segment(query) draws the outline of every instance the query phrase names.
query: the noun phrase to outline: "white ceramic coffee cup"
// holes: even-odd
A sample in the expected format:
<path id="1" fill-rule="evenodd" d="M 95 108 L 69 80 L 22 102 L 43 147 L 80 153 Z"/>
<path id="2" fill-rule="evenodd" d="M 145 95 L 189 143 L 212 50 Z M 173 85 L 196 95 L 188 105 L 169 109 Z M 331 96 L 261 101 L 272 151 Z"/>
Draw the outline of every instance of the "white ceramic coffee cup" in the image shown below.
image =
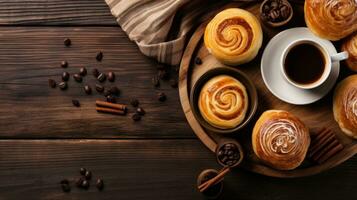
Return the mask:
<path id="1" fill-rule="evenodd" d="M 345 52 L 342 52 L 331 55 L 328 51 L 324 46 L 324 45 L 317 41 L 310 39 L 300 39 L 292 42 L 285 48 L 281 57 L 280 64 L 280 66 L 282 74 L 288 82 L 296 87 L 303 89 L 312 89 L 318 87 L 324 83 L 327 80 L 331 73 L 332 69 L 332 63 L 334 62 L 338 62 L 344 60 L 348 58 L 348 53 L 344 51 Z M 296 82 L 290 79 L 285 70 L 284 64 L 285 62 L 286 57 L 289 51 L 294 47 L 301 44 L 309 44 L 313 45 L 319 49 L 323 55 L 323 56 L 325 60 L 325 64 L 324 71 L 319 79 L 313 83 L 305 84 L 296 83 Z"/>

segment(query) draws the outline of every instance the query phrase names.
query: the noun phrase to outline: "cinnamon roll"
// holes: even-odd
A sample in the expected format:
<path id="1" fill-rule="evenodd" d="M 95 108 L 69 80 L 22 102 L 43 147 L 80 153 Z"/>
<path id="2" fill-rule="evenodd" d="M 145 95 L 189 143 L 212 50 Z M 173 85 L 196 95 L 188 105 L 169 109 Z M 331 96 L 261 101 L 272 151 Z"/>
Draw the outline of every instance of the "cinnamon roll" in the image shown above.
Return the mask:
<path id="1" fill-rule="evenodd" d="M 310 30 L 315 34 L 323 38 L 335 41 L 343 38 L 347 36 L 357 30 L 357 0 L 305 0 L 305 4 L 304 8 L 305 18 L 306 23 Z"/>
<path id="2" fill-rule="evenodd" d="M 242 9 L 234 8 L 227 9 L 219 13 L 210 21 L 205 30 L 204 41 L 206 48 L 220 61 L 225 64 L 232 65 L 237 65 L 251 61 L 257 54 L 262 44 L 263 35 L 260 23 L 256 17 L 249 12 Z"/>
<path id="3" fill-rule="evenodd" d="M 352 70 L 356 72 L 357 72 L 357 32 L 355 33 L 346 39 L 342 45 L 342 51 L 347 51 L 349 55 L 348 59 L 346 61 L 347 66 Z"/>
<path id="4" fill-rule="evenodd" d="M 338 84 L 335 90 L 333 101 L 333 109 L 334 117 L 343 132 L 347 135 L 357 140 L 357 75 L 351 75 Z"/>
<path id="5" fill-rule="evenodd" d="M 252 139 L 253 150 L 259 159 L 266 164 L 276 169 L 283 170 L 289 170 L 294 169 L 302 163 L 306 155 L 310 142 L 310 138 L 308 128 L 296 117 L 287 111 L 275 110 L 270 110 L 263 113 L 256 123 L 253 130 Z"/>
<path id="6" fill-rule="evenodd" d="M 244 86 L 241 82 L 234 78 L 230 76 L 226 75 L 219 75 L 209 80 L 203 87 L 200 92 L 199 98 L 198 102 L 199 110 L 203 118 L 211 125 L 217 128 L 223 129 L 227 129 L 234 128 L 241 124 L 244 119 L 247 112 L 248 106 L 248 96 L 246 90 Z"/>

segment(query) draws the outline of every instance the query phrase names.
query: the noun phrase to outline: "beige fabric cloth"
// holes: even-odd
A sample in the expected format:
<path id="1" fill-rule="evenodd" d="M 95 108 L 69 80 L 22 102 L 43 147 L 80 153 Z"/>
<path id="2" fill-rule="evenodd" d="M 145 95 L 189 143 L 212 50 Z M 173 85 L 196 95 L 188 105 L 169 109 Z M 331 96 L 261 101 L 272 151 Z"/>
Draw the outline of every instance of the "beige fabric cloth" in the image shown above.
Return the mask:
<path id="1" fill-rule="evenodd" d="M 112 13 L 121 27 L 127 34 L 131 40 L 135 41 L 142 53 L 157 60 L 162 63 L 173 65 L 178 65 L 180 62 L 187 38 L 193 27 L 194 27 L 202 22 L 204 13 L 208 13 L 212 9 L 214 9 L 227 3 L 227 0 L 105 0 L 109 6 Z"/>

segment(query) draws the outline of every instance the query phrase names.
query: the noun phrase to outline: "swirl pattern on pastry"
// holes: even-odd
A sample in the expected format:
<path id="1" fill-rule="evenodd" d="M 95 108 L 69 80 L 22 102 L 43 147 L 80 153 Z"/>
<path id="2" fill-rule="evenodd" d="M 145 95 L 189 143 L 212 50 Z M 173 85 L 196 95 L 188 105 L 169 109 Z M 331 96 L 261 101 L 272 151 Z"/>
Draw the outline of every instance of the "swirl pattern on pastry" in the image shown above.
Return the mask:
<path id="1" fill-rule="evenodd" d="M 255 16 L 247 11 L 241 9 L 233 8 L 222 11 L 215 16 L 206 27 L 204 38 L 204 42 L 209 51 L 220 61 L 229 65 L 236 65 L 248 62 L 256 56 L 262 43 L 262 30 L 259 22 Z"/>
<path id="2" fill-rule="evenodd" d="M 317 35 L 323 38 L 335 41 L 343 38 L 347 36 L 357 30 L 357 0 L 306 0 L 304 10 L 306 23 L 310 30 Z"/>
<path id="3" fill-rule="evenodd" d="M 272 111 L 274 110 L 264 112 L 257 122 L 253 130 L 253 149 L 256 155 L 264 162 L 274 168 L 284 170 L 288 170 L 293 169 L 300 165 L 304 159 L 310 143 L 309 133 L 307 127 L 297 118 L 291 114 L 285 111 Z"/>
<path id="4" fill-rule="evenodd" d="M 241 82 L 234 78 L 230 76 L 226 75 L 220 75 L 211 79 L 202 87 L 199 98 L 198 103 L 200 112 L 202 116 L 208 123 L 217 128 L 224 129 L 228 129 L 237 127 L 244 120 L 248 107 L 248 96 L 246 90 L 244 86 Z"/>
<path id="5" fill-rule="evenodd" d="M 348 67 L 352 70 L 356 72 L 357 72 L 357 32 L 355 33 L 346 39 L 342 45 L 342 51 L 347 51 L 349 55 L 349 57 L 346 61 Z"/>
<path id="6" fill-rule="evenodd" d="M 334 96 L 333 105 L 334 116 L 340 127 L 343 132 L 349 136 L 353 137 L 353 138 L 357 139 L 357 75 L 352 75 L 343 80 L 336 88 Z"/>

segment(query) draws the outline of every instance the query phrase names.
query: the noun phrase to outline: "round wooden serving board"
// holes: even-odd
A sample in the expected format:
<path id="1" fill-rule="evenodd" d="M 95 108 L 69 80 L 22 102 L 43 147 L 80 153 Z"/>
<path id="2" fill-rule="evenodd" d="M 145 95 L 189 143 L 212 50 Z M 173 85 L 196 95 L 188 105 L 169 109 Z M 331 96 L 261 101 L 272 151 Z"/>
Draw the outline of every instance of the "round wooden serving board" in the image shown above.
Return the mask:
<path id="1" fill-rule="evenodd" d="M 258 93 L 259 103 L 258 109 L 252 121 L 247 127 L 235 134 L 228 136 L 211 133 L 204 129 L 195 118 L 192 112 L 189 100 L 190 92 L 196 81 L 200 78 L 202 74 L 211 69 L 217 67 L 225 66 L 214 58 L 203 45 L 203 36 L 206 24 L 205 22 L 194 32 L 190 40 L 182 58 L 179 75 L 179 90 L 182 107 L 188 122 L 199 139 L 214 153 L 218 142 L 222 139 L 230 137 L 239 141 L 243 146 L 245 153 L 245 158 L 240 167 L 253 172 L 269 176 L 278 177 L 297 177 L 313 175 L 334 167 L 345 161 L 357 153 L 357 142 L 343 134 L 334 120 L 332 109 L 332 92 L 318 102 L 309 105 L 301 106 L 291 105 L 280 100 L 269 92 L 262 79 L 260 71 L 260 65 L 261 53 L 264 49 L 267 42 L 275 33 L 263 26 L 265 41 L 258 56 L 252 62 L 236 67 L 247 74 L 255 84 Z M 338 153 L 320 165 L 312 162 L 307 158 L 301 166 L 294 170 L 286 171 L 276 170 L 265 165 L 260 162 L 252 150 L 251 141 L 251 134 L 255 122 L 264 111 L 271 109 L 287 110 L 297 116 L 309 127 L 311 136 L 324 127 L 333 131 L 344 148 Z M 197 57 L 201 58 L 202 64 L 198 65 L 193 61 Z M 257 14 L 257 5 L 247 9 Z M 347 75 L 342 73 L 340 79 Z"/>

